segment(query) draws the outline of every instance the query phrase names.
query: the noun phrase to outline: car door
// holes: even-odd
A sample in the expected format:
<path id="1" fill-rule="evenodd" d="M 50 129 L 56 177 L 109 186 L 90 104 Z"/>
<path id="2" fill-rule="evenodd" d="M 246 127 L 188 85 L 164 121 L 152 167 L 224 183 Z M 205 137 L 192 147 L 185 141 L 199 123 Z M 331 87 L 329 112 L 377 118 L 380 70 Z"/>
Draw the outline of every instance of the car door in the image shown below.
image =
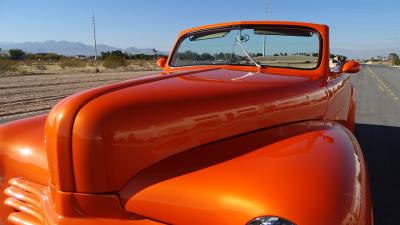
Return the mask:
<path id="1" fill-rule="evenodd" d="M 326 116 L 328 120 L 333 120 L 345 124 L 348 118 L 350 108 L 351 98 L 351 82 L 350 75 L 346 73 L 332 73 L 328 78 L 327 84 L 329 95 L 329 101 L 328 108 Z"/>

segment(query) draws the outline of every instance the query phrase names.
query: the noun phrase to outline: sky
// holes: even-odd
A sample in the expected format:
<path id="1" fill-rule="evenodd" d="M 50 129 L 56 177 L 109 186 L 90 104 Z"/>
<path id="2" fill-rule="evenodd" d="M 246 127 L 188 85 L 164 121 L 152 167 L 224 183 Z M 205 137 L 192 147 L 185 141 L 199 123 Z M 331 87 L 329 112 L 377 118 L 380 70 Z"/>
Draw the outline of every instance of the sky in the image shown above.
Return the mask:
<path id="1" fill-rule="evenodd" d="M 114 0 L 110 1 L 94 0 L 0 0 L 0 25 L 1 29 L 0 42 L 29 42 L 52 40 L 62 40 L 92 44 L 92 14 L 95 13 L 97 38 L 98 43 L 124 48 L 128 47 L 153 48 L 169 51 L 172 46 L 179 31 L 188 28 L 207 24 L 231 21 L 250 20 L 264 20 L 264 0 L 136 0 Z M 282 20 L 309 22 L 330 25 L 331 48 L 358 50 L 391 49 L 396 52 L 400 52 L 400 44 L 391 39 L 400 40 L 400 0 L 338 0 L 334 1 L 318 0 L 268 0 L 268 20 Z"/>

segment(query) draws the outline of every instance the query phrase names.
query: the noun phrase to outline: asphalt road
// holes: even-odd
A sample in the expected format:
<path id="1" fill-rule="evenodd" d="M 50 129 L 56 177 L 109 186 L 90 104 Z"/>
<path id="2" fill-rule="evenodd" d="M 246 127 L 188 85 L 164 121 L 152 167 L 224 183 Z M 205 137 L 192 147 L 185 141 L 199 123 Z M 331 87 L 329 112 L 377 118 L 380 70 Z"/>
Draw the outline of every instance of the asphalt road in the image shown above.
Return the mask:
<path id="1" fill-rule="evenodd" d="M 394 68 L 383 66 L 364 65 L 360 73 L 353 75 L 352 79 L 356 89 L 357 101 L 357 117 L 356 136 L 361 146 L 367 161 L 371 185 L 374 210 L 374 219 L 376 225 L 395 225 L 400 224 L 400 118 L 400 68 Z"/>

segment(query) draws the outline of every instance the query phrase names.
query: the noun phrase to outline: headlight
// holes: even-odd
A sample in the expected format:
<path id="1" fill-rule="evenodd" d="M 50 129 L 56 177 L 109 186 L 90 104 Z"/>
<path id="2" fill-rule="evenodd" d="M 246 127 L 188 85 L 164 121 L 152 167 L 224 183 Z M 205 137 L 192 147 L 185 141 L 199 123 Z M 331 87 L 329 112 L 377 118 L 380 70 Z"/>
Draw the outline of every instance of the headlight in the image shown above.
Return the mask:
<path id="1" fill-rule="evenodd" d="M 287 220 L 277 217 L 271 217 L 265 216 L 267 217 L 261 217 L 254 219 L 247 224 L 248 225 L 295 225 L 295 224 Z"/>

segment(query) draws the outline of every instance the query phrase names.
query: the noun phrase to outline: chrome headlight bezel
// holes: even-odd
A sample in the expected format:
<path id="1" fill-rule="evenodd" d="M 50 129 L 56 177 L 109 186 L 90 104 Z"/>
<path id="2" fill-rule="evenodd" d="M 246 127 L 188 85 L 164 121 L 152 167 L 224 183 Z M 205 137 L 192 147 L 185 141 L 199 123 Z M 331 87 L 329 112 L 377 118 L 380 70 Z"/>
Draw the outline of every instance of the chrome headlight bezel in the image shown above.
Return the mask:
<path id="1" fill-rule="evenodd" d="M 277 216 L 262 216 L 254 219 L 247 223 L 247 225 L 295 225 L 295 224 L 287 220 Z"/>

